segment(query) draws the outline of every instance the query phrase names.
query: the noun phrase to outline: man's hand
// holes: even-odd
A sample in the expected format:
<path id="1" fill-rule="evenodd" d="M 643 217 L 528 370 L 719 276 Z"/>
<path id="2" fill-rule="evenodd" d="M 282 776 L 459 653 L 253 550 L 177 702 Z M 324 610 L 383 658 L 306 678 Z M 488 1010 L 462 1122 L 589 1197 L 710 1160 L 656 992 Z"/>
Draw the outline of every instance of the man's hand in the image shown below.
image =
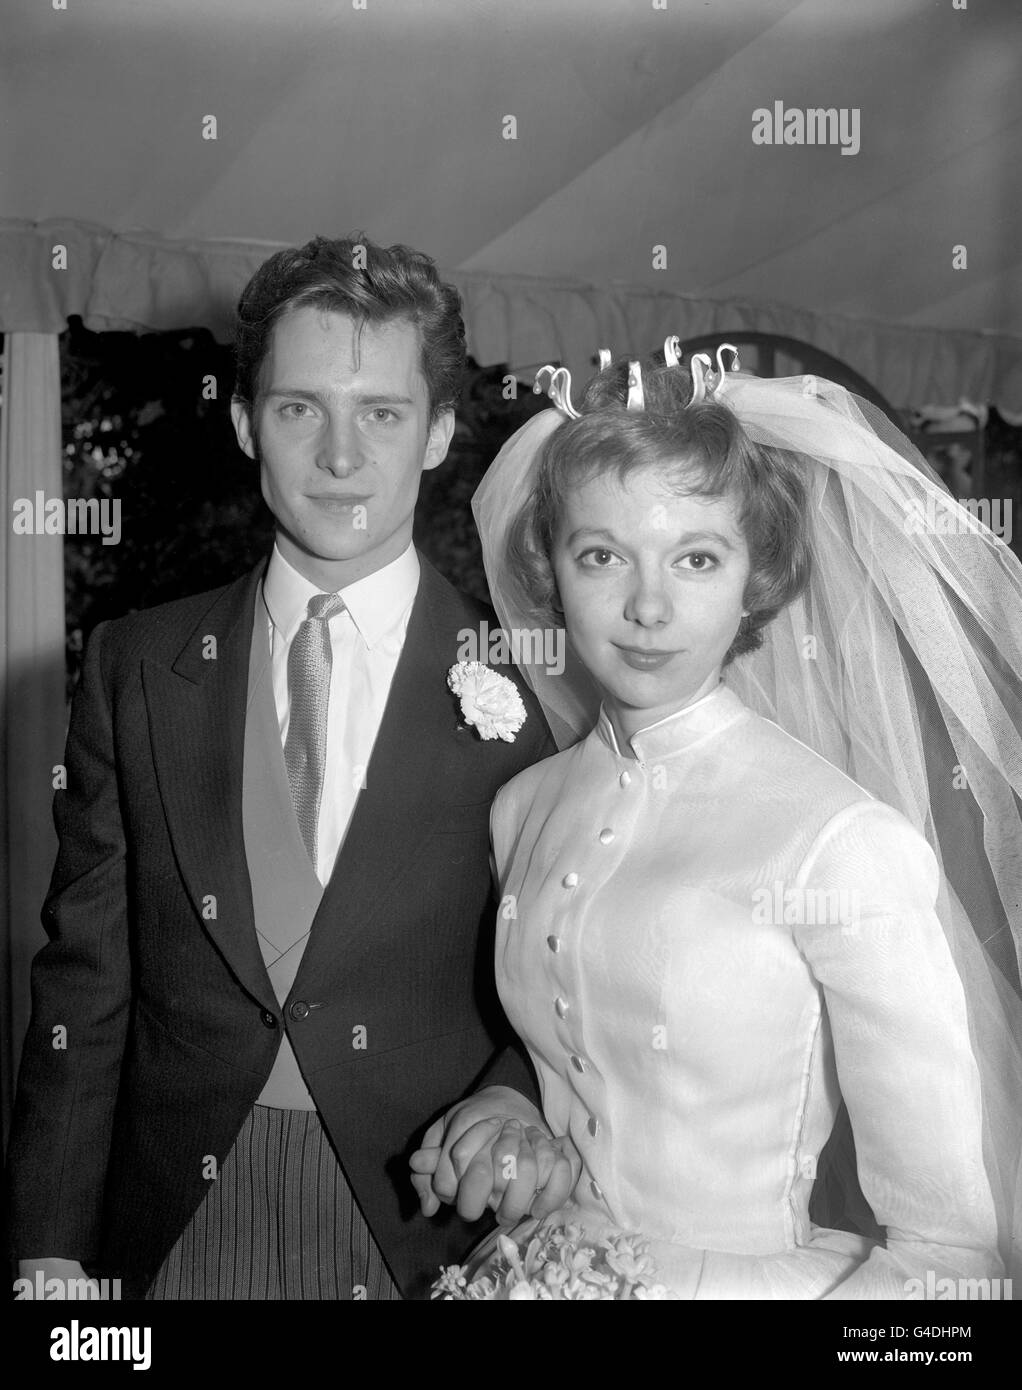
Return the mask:
<path id="1" fill-rule="evenodd" d="M 64 1298 L 68 1297 L 67 1286 L 72 1280 L 77 1282 L 76 1294 L 80 1298 L 84 1297 L 97 1298 L 101 1295 L 98 1280 L 89 1278 L 79 1261 L 53 1257 L 35 1259 L 19 1261 L 19 1277 L 31 1280 L 34 1284 L 37 1271 L 41 1271 L 44 1280 L 59 1279 L 64 1283 Z"/>
<path id="2" fill-rule="evenodd" d="M 460 1217 L 476 1221 L 489 1206 L 503 1223 L 514 1224 L 527 1213 L 540 1218 L 563 1205 L 576 1183 L 582 1164 L 569 1138 L 554 1138 L 534 1105 L 510 1087 L 489 1086 L 457 1105 L 428 1129 L 420 1149 L 411 1156 L 412 1178 L 424 1216 L 433 1216 L 443 1203 L 456 1203 Z"/>

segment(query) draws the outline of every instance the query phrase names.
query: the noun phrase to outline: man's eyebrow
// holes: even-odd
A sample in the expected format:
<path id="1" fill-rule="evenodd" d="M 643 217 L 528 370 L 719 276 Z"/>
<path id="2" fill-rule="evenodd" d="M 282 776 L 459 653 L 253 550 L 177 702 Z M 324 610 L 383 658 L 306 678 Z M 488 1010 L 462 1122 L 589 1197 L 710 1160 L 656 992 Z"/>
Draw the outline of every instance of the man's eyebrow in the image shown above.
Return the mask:
<path id="1" fill-rule="evenodd" d="M 355 396 L 355 400 L 360 404 L 371 405 L 415 405 L 414 399 L 405 395 L 381 393 L 383 394 L 360 394 Z"/>
<path id="2" fill-rule="evenodd" d="M 414 399 L 400 394 L 375 393 L 371 394 L 358 394 L 354 396 L 355 403 L 372 406 L 383 405 L 415 405 Z M 300 388 L 275 387 L 268 388 L 264 393 L 265 398 L 285 398 L 303 400 L 319 403 L 323 400 L 321 393 Z"/>
<path id="3" fill-rule="evenodd" d="M 321 398 L 319 393 L 299 388 L 273 387 L 263 391 L 264 398 L 277 398 L 282 397 L 295 398 L 315 402 L 319 402 Z"/>

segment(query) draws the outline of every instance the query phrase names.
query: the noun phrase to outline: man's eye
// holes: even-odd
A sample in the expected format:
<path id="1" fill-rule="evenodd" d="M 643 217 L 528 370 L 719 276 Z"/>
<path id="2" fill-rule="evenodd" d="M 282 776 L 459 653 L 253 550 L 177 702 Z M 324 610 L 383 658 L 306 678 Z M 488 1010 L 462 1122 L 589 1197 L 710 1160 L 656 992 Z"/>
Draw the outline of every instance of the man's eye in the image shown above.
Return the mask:
<path id="1" fill-rule="evenodd" d="M 377 407 L 372 410 L 370 414 L 370 419 L 373 424 L 387 424 L 398 419 L 397 415 L 392 409 L 385 407 Z"/>
<path id="2" fill-rule="evenodd" d="M 706 552 L 694 552 L 683 557 L 679 563 L 684 564 L 685 560 L 693 562 L 689 567 L 697 572 L 702 572 L 717 566 L 718 562 L 715 556 Z"/>
<path id="3" fill-rule="evenodd" d="M 293 419 L 303 419 L 308 415 L 310 408 L 307 403 L 301 402 L 290 402 L 282 406 L 279 412 L 284 418 Z"/>

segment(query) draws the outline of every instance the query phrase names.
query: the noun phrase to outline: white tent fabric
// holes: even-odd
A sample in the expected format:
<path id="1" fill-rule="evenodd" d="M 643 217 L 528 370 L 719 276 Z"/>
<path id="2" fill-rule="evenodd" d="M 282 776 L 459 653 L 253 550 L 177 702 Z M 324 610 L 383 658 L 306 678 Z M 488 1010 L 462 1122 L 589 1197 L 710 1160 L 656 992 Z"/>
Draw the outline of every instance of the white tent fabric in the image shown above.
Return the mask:
<path id="1" fill-rule="evenodd" d="M 593 370 L 594 345 L 613 345 L 616 351 L 643 352 L 672 334 L 687 339 L 714 332 L 758 331 L 805 341 L 848 363 L 870 381 L 883 384 L 883 395 L 896 402 L 1022 401 L 1022 338 L 907 327 L 818 314 L 807 309 L 740 299 L 715 300 L 621 285 L 597 286 L 526 276 L 457 271 L 443 272 L 461 290 L 469 345 L 480 364 L 509 363 L 528 379 L 542 361 L 564 362 L 581 381 Z M 246 280 L 275 247 L 242 242 L 174 242 L 140 233 L 116 233 L 86 224 L 56 219 L 37 224 L 0 222 L 0 330 L 59 333 L 70 314 L 80 315 L 88 328 L 150 330 L 206 326 L 223 342 L 232 338 L 234 306 Z M 55 252 L 66 250 L 67 268 L 54 269 Z"/>
<path id="2" fill-rule="evenodd" d="M 67 309 L 96 327 L 207 324 L 226 337 L 232 300 L 249 269 L 273 246 L 362 227 L 379 242 L 404 241 L 428 250 L 468 293 L 471 346 L 479 360 L 526 364 L 555 357 L 584 372 L 596 345 L 639 350 L 667 334 L 741 327 L 805 338 L 856 367 L 898 405 L 989 399 L 1022 408 L 1022 204 L 1014 171 L 1022 109 L 1022 11 L 1014 0 L 762 0 L 353 0 L 173 0 L 145 6 L 126 0 L 68 1 L 64 9 L 28 4 L 5 17 L 0 164 L 5 174 L 0 330 L 51 330 Z M 756 110 L 857 110 L 859 146 L 754 144 Z M 62 284 L 44 252 L 52 219 L 71 220 L 76 254 Z M 954 247 L 965 247 L 966 266 L 954 269 Z"/>

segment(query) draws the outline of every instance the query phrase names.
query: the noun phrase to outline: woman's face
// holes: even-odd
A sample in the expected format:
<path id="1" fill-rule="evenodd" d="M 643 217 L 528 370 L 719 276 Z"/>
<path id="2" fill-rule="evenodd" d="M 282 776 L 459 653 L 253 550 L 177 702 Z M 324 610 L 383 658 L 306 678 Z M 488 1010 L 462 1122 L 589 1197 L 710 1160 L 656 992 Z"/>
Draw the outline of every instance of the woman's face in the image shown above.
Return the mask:
<path id="1" fill-rule="evenodd" d="M 679 465 L 651 465 L 620 479 L 613 473 L 603 473 L 573 488 L 566 499 L 554 544 L 552 559 L 569 640 L 603 691 L 605 705 L 623 747 L 629 736 L 702 697 L 716 686 L 724 658 L 736 634 L 743 612 L 743 596 L 750 569 L 749 553 L 731 497 L 678 496 L 669 483 L 678 475 Z"/>

